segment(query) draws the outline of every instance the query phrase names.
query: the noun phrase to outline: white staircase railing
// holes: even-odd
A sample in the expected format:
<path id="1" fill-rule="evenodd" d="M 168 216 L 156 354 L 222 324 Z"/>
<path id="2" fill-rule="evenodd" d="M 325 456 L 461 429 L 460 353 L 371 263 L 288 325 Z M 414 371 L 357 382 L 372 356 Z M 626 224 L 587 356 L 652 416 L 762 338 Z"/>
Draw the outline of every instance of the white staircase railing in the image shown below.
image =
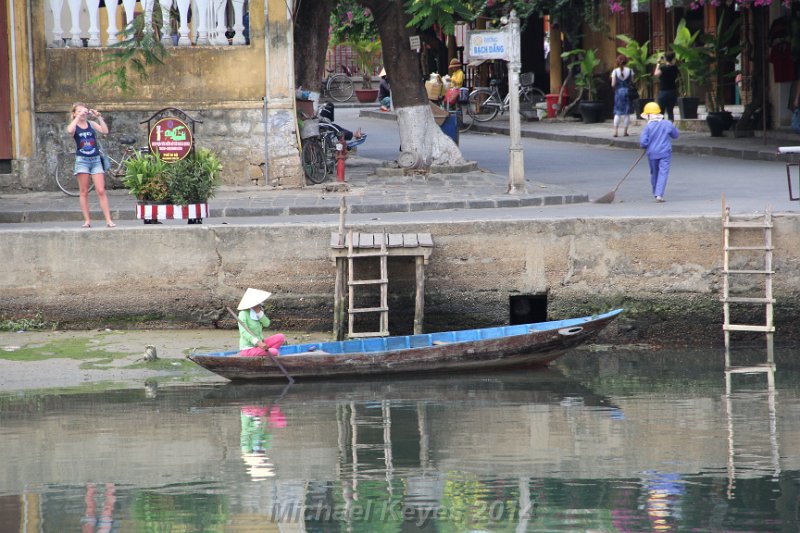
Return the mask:
<path id="1" fill-rule="evenodd" d="M 45 9 L 45 30 L 48 47 L 104 47 L 119 42 L 121 29 L 136 16 L 143 13 L 148 24 L 152 24 L 154 8 L 161 11 L 161 39 L 164 44 L 181 46 L 234 45 L 239 46 L 247 44 L 244 34 L 246 9 L 244 0 L 161 0 L 157 7 L 154 0 L 122 0 L 121 10 L 116 0 L 107 0 L 104 7 L 100 7 L 100 0 L 48 0 Z M 225 32 L 235 32 L 230 40 Z M 178 27 L 177 33 L 173 34 L 174 24 Z"/>

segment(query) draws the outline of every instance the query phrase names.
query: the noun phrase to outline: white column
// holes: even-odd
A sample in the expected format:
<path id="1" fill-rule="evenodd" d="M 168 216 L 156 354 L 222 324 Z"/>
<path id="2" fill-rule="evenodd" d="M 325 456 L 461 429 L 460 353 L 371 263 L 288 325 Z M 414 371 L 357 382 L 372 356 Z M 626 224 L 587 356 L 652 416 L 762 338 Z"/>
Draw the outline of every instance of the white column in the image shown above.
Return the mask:
<path id="1" fill-rule="evenodd" d="M 88 32 L 89 36 L 88 45 L 90 47 L 97 47 L 101 46 L 99 24 L 99 0 L 86 0 L 89 19 L 89 27 Z"/>
<path id="2" fill-rule="evenodd" d="M 69 42 L 69 47 L 82 47 L 82 43 L 80 38 L 81 34 L 80 21 L 80 11 L 82 0 L 68 0 L 68 4 L 70 9 L 71 23 L 71 28 L 70 30 L 71 38 Z"/>
<path id="3" fill-rule="evenodd" d="M 141 0 L 141 3 L 144 9 L 144 15 L 145 19 L 144 24 L 144 31 L 146 32 L 150 31 L 151 33 L 153 30 L 153 12 L 155 0 Z"/>
<path id="4" fill-rule="evenodd" d="M 172 46 L 173 44 L 171 33 L 172 26 L 171 25 L 171 8 L 174 3 L 173 0 L 159 0 L 162 17 L 161 37 L 160 41 L 163 46 Z"/>
<path id="5" fill-rule="evenodd" d="M 107 46 L 118 42 L 118 35 L 119 30 L 117 27 L 117 9 L 118 7 L 117 0 L 106 0 L 107 20 Z"/>
<path id="6" fill-rule="evenodd" d="M 123 0 L 123 5 L 126 15 L 127 25 L 131 24 L 134 18 L 134 14 L 136 2 L 136 0 Z"/>
<path id="7" fill-rule="evenodd" d="M 217 35 L 217 23 L 216 4 L 214 0 L 208 0 L 207 5 L 207 16 L 208 36 L 208 40 L 210 44 L 216 43 Z"/>
<path id="8" fill-rule="evenodd" d="M 216 37 L 213 44 L 224 45 L 228 44 L 228 42 L 225 33 L 227 29 L 226 24 L 226 16 L 227 0 L 212 0 L 215 6 L 216 26 Z"/>
<path id="9" fill-rule="evenodd" d="M 510 133 L 508 194 L 520 194 L 526 192 L 524 165 L 524 156 L 521 141 L 521 127 L 519 109 L 519 73 L 521 68 L 520 35 L 519 19 L 512 9 L 506 29 L 509 46 L 509 98 L 510 107 L 509 111 Z"/>
<path id="10" fill-rule="evenodd" d="M 53 24 L 51 41 L 54 47 L 63 47 L 63 29 L 61 25 L 61 21 L 63 5 L 63 0 L 49 0 L 49 4 L 53 15 Z"/>
<path id="11" fill-rule="evenodd" d="M 233 29 L 235 33 L 232 43 L 234 45 L 242 45 L 247 44 L 243 34 L 244 27 L 243 20 L 243 10 L 244 0 L 232 0 L 232 4 L 234 9 L 234 20 Z"/>
<path id="12" fill-rule="evenodd" d="M 177 4 L 180 18 L 180 24 L 178 32 L 179 34 L 178 46 L 190 46 L 191 44 L 189 36 L 188 13 L 191 1 L 192 0 L 177 0 Z"/>
<path id="13" fill-rule="evenodd" d="M 195 7 L 193 11 L 196 15 L 197 19 L 196 20 L 197 36 L 195 44 L 200 45 L 205 45 L 209 44 L 208 25 L 208 12 L 209 0 L 195 0 Z"/>

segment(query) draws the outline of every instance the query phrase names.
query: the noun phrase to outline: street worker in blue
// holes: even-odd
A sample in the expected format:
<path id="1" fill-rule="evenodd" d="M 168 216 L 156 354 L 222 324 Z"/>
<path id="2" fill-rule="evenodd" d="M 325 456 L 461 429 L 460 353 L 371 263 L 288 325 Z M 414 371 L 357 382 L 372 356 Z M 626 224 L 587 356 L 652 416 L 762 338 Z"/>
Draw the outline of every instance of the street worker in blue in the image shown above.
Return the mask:
<path id="1" fill-rule="evenodd" d="M 660 106 L 654 102 L 650 102 L 645 105 L 641 117 L 648 121 L 640 136 L 640 146 L 646 150 L 649 162 L 652 192 L 656 202 L 664 202 L 664 194 L 668 179 L 671 162 L 672 150 L 672 139 L 677 139 L 679 135 L 677 128 L 661 114 Z"/>

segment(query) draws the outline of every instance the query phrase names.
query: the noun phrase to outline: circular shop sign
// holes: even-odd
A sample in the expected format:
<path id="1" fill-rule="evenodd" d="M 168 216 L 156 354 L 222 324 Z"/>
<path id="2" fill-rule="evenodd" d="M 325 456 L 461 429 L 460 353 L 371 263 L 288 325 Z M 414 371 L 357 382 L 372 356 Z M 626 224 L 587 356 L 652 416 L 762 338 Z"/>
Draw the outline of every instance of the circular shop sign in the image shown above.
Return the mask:
<path id="1" fill-rule="evenodd" d="M 152 126 L 149 135 L 149 145 L 152 152 L 158 154 L 161 159 L 169 164 L 180 160 L 186 157 L 192 149 L 193 140 L 191 131 L 184 122 L 179 119 L 172 117 L 167 117 L 159 120 Z"/>

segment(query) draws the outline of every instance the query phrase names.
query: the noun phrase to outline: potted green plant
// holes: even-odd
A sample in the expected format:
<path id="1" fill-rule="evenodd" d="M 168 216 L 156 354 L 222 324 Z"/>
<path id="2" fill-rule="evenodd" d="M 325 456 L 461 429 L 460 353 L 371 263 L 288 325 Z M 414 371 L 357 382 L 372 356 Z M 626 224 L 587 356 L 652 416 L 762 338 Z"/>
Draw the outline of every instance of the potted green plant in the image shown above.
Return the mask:
<path id="1" fill-rule="evenodd" d="M 650 41 L 648 40 L 641 44 L 627 35 L 618 35 L 617 38 L 624 42 L 625 46 L 618 47 L 617 51 L 628 59 L 628 66 L 633 72 L 634 77 L 633 81 L 637 89 L 640 96 L 635 104 L 636 110 L 636 117 L 640 115 L 645 104 L 653 100 L 650 94 L 651 82 L 653 78 L 652 65 L 656 65 L 658 58 L 658 53 L 651 54 L 648 52 Z"/>
<path id="2" fill-rule="evenodd" d="M 711 35 L 704 35 L 701 50 L 705 57 L 708 75 L 705 79 L 707 114 L 706 118 L 712 136 L 721 136 L 733 123 L 732 114 L 724 110 L 724 89 L 731 84 L 730 80 L 735 76 L 735 69 L 729 68 L 741 50 L 741 47 L 736 39 L 741 19 L 737 19 L 725 30 L 724 25 L 724 11 L 718 21 L 715 34 Z"/>
<path id="3" fill-rule="evenodd" d="M 355 91 L 356 96 L 360 102 L 373 102 L 377 99 L 378 89 L 373 88 L 372 76 L 380 63 L 381 53 L 381 42 L 378 38 L 373 40 L 363 39 L 361 40 L 349 43 L 354 53 L 358 67 L 362 77 L 362 88 Z"/>
<path id="4" fill-rule="evenodd" d="M 207 149 L 200 148 L 195 150 L 186 157 L 173 163 L 167 163 L 156 154 L 148 153 L 144 154 L 140 153 L 126 161 L 126 171 L 122 183 L 137 200 L 137 218 L 143 219 L 147 223 L 156 223 L 159 218 L 189 219 L 189 223 L 201 223 L 202 219 L 208 216 L 207 201 L 215 196 L 220 183 L 221 164 L 215 154 Z"/>
<path id="5" fill-rule="evenodd" d="M 687 28 L 685 19 L 681 19 L 676 30 L 676 34 L 671 47 L 675 53 L 679 74 L 679 92 L 678 105 L 682 119 L 696 119 L 699 100 L 694 93 L 695 84 L 704 85 L 708 72 L 708 65 L 704 55 L 695 44 L 700 34 L 699 30 L 693 33 Z"/>
<path id="6" fill-rule="evenodd" d="M 562 53 L 562 58 L 567 59 L 572 58 L 572 62 L 567 65 L 569 70 L 575 69 L 575 87 L 580 90 L 578 97 L 581 101 L 579 107 L 584 123 L 602 122 L 604 108 L 603 103 L 596 100 L 597 88 L 594 77 L 594 71 L 600 64 L 600 60 L 595 49 L 576 49 Z"/>

